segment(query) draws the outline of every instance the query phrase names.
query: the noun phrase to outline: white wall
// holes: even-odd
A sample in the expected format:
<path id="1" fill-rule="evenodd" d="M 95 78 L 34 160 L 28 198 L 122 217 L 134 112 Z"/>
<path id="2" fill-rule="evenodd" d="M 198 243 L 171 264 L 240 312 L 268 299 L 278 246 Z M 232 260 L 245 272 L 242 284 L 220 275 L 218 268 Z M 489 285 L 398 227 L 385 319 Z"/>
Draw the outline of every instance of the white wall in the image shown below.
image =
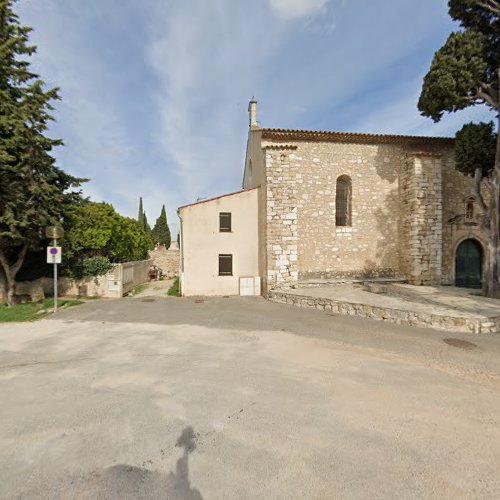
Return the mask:
<path id="1" fill-rule="evenodd" d="M 181 220 L 181 289 L 183 295 L 239 295 L 239 277 L 259 276 L 258 255 L 258 199 L 259 189 L 252 189 L 179 208 L 179 213 Z M 218 276 L 218 258 L 218 254 L 233 254 L 233 276 Z M 232 216 L 232 232 L 219 232 L 219 212 L 230 212 Z"/>

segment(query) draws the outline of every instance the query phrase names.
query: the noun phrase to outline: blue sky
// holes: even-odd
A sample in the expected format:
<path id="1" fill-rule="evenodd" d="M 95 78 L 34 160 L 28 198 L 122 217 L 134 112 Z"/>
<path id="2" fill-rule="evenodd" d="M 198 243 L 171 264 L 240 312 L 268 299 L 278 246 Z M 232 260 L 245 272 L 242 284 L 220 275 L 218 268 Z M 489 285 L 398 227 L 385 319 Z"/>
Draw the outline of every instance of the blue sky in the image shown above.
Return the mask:
<path id="1" fill-rule="evenodd" d="M 484 108 L 471 109 L 445 117 L 438 124 L 419 116 L 416 106 L 423 77 L 436 51 L 456 27 L 449 19 L 445 0 L 22 0 L 15 6 L 23 22 L 34 27 L 32 41 L 39 46 L 33 65 L 49 85 L 61 87 L 62 102 L 57 103 L 56 122 L 50 133 L 67 144 L 56 153 L 60 166 L 73 174 L 91 178 L 84 191 L 95 200 L 111 202 L 121 214 L 136 217 L 139 196 L 143 197 L 149 221 L 153 224 L 164 203 L 175 236 L 177 229 L 176 207 L 196 200 L 240 189 L 248 123 L 247 106 L 252 95 L 258 100 L 258 118 L 263 126 L 382 133 L 452 135 L 466 121 L 493 118 Z"/>

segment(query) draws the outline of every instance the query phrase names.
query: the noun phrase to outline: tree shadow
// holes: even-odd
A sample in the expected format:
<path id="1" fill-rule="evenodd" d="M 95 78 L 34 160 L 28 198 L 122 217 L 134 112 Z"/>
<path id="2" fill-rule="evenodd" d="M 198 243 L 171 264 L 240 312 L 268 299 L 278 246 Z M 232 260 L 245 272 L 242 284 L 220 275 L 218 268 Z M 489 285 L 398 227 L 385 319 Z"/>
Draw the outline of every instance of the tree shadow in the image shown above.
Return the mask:
<path id="1" fill-rule="evenodd" d="M 404 167 L 400 164 L 403 160 L 401 152 L 395 155 L 394 146 L 379 145 L 373 158 L 373 162 L 378 178 L 385 186 L 385 194 L 380 203 L 373 207 L 370 214 L 374 222 L 373 228 L 376 235 L 376 241 L 371 258 L 365 259 L 364 268 L 361 274 L 363 278 L 401 278 L 400 258 L 401 244 L 401 208 L 400 193 L 401 171 Z"/>
<path id="2" fill-rule="evenodd" d="M 394 188 L 385 196 L 383 204 L 372 211 L 373 216 L 375 220 L 375 226 L 378 236 L 375 251 L 372 259 L 365 260 L 365 276 L 369 277 L 369 270 L 376 269 L 380 277 L 393 278 L 401 277 L 403 274 L 401 270 L 400 259 L 401 246 L 400 199 L 398 188 Z"/>
<path id="3" fill-rule="evenodd" d="M 412 222 L 406 219 L 413 213 L 422 197 L 422 193 L 418 194 L 418 199 L 403 200 L 403 195 L 412 177 L 406 174 L 413 171 L 413 164 L 409 164 L 416 152 L 434 154 L 438 153 L 443 155 L 442 176 L 445 172 L 448 151 L 438 144 L 433 143 L 424 137 L 415 137 L 397 148 L 393 145 L 387 146 L 380 145 L 374 158 L 374 163 L 378 177 L 392 187 L 386 191 L 383 203 L 373 209 L 376 229 L 378 236 L 373 260 L 368 259 L 365 267 L 379 266 L 387 276 L 402 278 L 408 278 L 408 268 L 407 255 L 410 250 L 408 235 L 405 228 Z M 430 219 L 435 215 L 432 211 L 421 216 Z M 430 185 L 426 189 L 433 189 L 434 187 Z"/>
<path id="4" fill-rule="evenodd" d="M 191 500 L 203 500 L 201 493 L 191 486 L 189 476 L 189 454 L 193 452 L 195 448 L 194 429 L 189 426 L 184 429 L 176 443 L 176 447 L 183 447 L 183 454 L 177 461 L 175 470 L 166 475 L 156 471 L 152 471 L 142 467 L 123 464 L 116 465 L 83 477 L 79 480 L 73 481 L 70 489 L 71 496 L 75 498 L 110 499 L 122 500 L 129 499 L 146 499 Z"/>

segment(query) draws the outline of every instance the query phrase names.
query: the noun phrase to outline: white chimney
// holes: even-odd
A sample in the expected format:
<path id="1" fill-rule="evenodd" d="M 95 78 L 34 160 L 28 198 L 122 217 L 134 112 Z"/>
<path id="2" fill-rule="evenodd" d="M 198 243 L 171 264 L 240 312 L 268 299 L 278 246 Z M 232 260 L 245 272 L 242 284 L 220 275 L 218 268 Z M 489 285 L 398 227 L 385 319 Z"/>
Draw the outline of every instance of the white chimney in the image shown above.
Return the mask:
<path id="1" fill-rule="evenodd" d="M 250 127 L 254 127 L 258 126 L 257 119 L 257 101 L 252 98 L 252 99 L 249 103 L 248 109 L 249 115 L 249 125 Z"/>

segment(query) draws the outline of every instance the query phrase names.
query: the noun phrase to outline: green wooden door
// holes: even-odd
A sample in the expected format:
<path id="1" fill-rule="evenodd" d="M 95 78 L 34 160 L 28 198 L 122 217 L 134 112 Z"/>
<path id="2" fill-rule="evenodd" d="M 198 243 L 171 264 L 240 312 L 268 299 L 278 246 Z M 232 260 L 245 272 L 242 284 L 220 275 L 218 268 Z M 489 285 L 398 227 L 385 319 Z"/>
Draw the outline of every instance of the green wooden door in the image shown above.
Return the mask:
<path id="1" fill-rule="evenodd" d="M 456 254 L 455 281 L 455 286 L 469 288 L 481 288 L 482 262 L 482 251 L 480 243 L 473 239 L 467 239 L 462 242 L 457 249 Z"/>

